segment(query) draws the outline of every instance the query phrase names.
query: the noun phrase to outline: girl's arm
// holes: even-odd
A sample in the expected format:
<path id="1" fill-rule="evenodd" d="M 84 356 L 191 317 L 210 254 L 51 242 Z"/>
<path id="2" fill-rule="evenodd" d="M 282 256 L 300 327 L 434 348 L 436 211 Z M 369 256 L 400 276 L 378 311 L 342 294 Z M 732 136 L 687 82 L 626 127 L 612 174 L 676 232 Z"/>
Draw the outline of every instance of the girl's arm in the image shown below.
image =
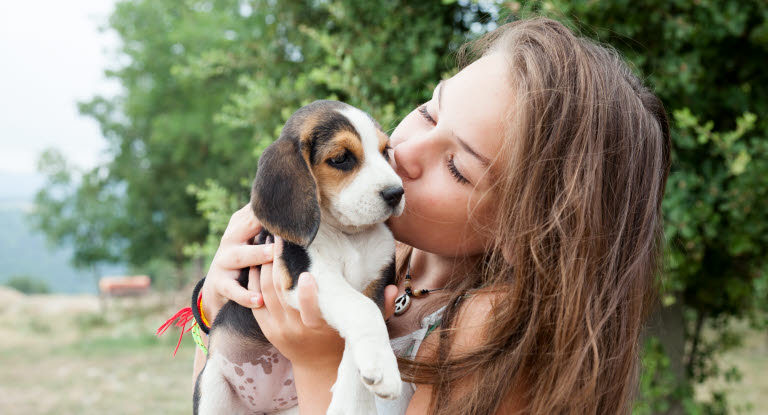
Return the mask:
<path id="1" fill-rule="evenodd" d="M 205 364 L 206 360 L 206 356 L 199 347 L 195 347 L 195 351 L 193 369 L 193 379 L 192 384 L 193 392 L 197 378 L 202 370 Z M 208 336 L 201 331 L 200 335 L 205 346 L 208 347 Z"/>

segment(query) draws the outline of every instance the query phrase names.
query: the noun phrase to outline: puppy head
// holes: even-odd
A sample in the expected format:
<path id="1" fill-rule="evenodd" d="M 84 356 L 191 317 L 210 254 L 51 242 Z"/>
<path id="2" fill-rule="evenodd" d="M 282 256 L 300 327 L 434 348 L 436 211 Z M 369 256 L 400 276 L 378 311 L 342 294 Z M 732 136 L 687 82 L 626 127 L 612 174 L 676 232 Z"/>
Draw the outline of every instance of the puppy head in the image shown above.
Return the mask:
<path id="1" fill-rule="evenodd" d="M 402 182 L 388 163 L 388 138 L 377 123 L 363 111 L 343 103 L 334 101 L 316 101 L 300 109 L 289 118 L 279 138 L 265 150 L 259 161 L 259 166 L 251 197 L 253 211 L 269 230 L 285 239 L 303 246 L 309 245 L 316 235 L 322 215 L 328 215 L 323 219 L 350 232 L 384 221 L 390 216 L 402 214 L 404 206 Z"/>

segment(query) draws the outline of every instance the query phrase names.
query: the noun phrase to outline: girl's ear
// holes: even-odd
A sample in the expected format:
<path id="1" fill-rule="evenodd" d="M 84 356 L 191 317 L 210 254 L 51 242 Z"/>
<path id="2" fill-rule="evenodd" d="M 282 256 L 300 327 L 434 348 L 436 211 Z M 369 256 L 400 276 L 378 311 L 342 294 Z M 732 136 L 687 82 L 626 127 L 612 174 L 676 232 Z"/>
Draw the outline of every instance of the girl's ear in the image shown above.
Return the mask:
<path id="1" fill-rule="evenodd" d="M 299 137 L 282 136 L 264 151 L 259 161 L 258 169 L 251 193 L 251 203 L 254 213 L 268 231 L 290 242 L 306 247 L 313 241 L 319 228 L 321 217 L 321 212 L 317 194 L 317 186 L 307 160 L 301 150 Z"/>

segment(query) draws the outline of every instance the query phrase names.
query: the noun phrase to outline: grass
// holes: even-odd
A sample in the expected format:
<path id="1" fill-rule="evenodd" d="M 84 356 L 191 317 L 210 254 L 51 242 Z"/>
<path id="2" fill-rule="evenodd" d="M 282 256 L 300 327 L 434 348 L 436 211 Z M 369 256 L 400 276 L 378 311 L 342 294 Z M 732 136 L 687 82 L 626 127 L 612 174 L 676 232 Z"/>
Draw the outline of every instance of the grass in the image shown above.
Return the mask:
<path id="1" fill-rule="evenodd" d="M 180 308 L 186 306 L 185 299 L 172 296 L 153 295 L 142 299 L 129 298 L 110 300 L 106 312 L 101 311 L 96 297 L 75 299 L 58 296 L 24 296 L 12 302 L 0 316 L 6 323 L 7 332 L 0 342 L 0 413 L 8 415 L 23 414 L 147 414 L 191 414 L 191 377 L 194 343 L 185 337 L 176 357 L 171 357 L 180 331 L 172 329 L 159 339 L 154 334 L 156 329 Z"/>

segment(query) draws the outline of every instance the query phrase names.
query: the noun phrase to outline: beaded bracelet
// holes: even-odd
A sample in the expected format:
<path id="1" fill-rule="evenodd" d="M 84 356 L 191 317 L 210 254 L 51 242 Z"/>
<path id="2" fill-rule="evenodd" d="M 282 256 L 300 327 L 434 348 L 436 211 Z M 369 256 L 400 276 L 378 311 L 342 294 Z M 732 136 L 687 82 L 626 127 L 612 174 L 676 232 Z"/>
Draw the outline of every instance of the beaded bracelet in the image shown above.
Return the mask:
<path id="1" fill-rule="evenodd" d="M 187 307 L 180 310 L 177 313 L 158 328 L 156 335 L 160 336 L 176 321 L 175 325 L 181 329 L 179 340 L 173 354 L 175 356 L 180 346 L 184 334 L 191 331 L 193 339 L 200 349 L 207 355 L 207 349 L 204 344 L 200 332 L 201 328 L 206 335 L 210 330 L 210 325 L 204 315 L 202 308 L 202 294 L 200 291 L 206 278 L 202 278 L 198 283 L 193 291 L 192 300 L 192 307 Z M 186 325 L 192 320 L 192 326 L 186 330 Z"/>
<path id="2" fill-rule="evenodd" d="M 200 333 L 200 326 L 195 322 L 193 326 L 191 331 L 193 339 L 197 345 L 203 352 L 206 356 L 208 353 L 208 351 L 202 340 L 202 337 Z"/>
<path id="3" fill-rule="evenodd" d="M 191 299 L 192 305 L 192 312 L 195 319 L 197 323 L 205 334 L 209 334 L 210 329 L 210 325 L 204 315 L 202 309 L 202 295 L 201 290 L 204 284 L 205 277 L 198 282 L 193 291 Z"/>

